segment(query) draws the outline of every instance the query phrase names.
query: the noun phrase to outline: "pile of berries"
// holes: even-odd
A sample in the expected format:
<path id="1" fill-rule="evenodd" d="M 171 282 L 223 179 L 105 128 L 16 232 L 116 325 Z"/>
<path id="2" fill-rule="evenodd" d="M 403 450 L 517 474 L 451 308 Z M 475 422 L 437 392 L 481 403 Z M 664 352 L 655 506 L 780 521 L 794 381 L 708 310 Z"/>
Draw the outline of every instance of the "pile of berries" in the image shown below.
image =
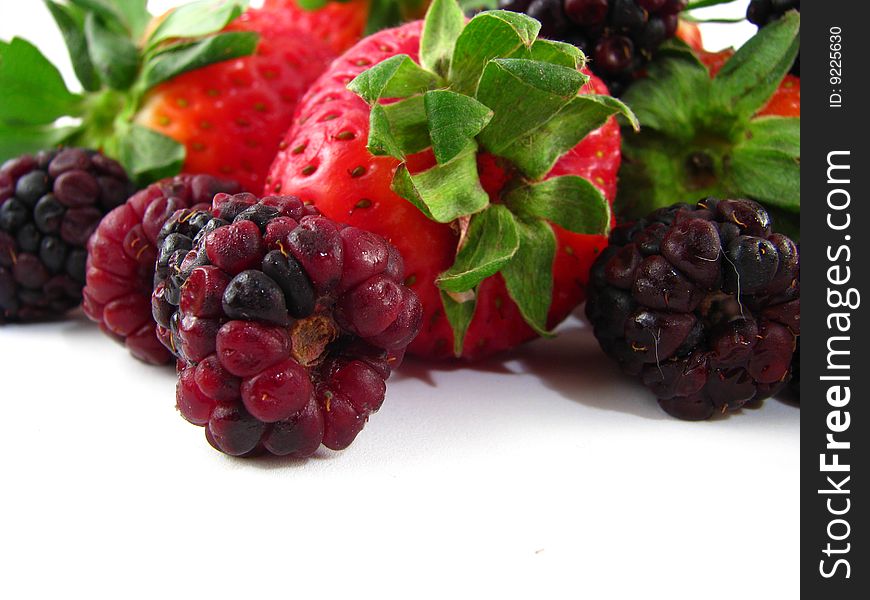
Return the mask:
<path id="1" fill-rule="evenodd" d="M 34 156 L 24 155 L 5 163 L 0 169 L 0 321 L 32 321 L 60 316 L 80 303 L 85 279 L 86 243 L 105 213 L 126 201 L 133 188 L 123 168 L 116 162 L 96 152 L 75 148 L 58 151 L 41 152 Z"/>
<path id="2" fill-rule="evenodd" d="M 415 294 L 403 285 L 404 271 L 401 255 L 385 239 L 365 231 L 333 222 L 294 197 L 268 197 L 259 202 L 252 194 L 216 195 L 211 213 L 182 209 L 163 227 L 152 308 L 160 339 L 178 358 L 177 406 L 187 421 L 205 427 L 207 440 L 219 451 L 238 456 L 264 453 L 306 457 L 322 444 L 337 451 L 349 445 L 384 400 L 386 378 L 402 359 L 406 347 L 419 331 L 423 309 Z"/>
<path id="3" fill-rule="evenodd" d="M 580 48 L 589 59 L 592 71 L 604 80 L 612 94 L 619 95 L 638 74 L 663 42 L 675 36 L 679 23 L 679 15 L 688 5 L 688 0 L 503 0 L 500 5 L 507 10 L 525 13 L 541 22 L 541 36 L 570 43 Z"/>
<path id="4" fill-rule="evenodd" d="M 655 393 L 663 409 L 675 417 L 694 420 L 705 419 L 717 412 L 725 413 L 775 394 L 789 380 L 793 353 L 800 328 L 799 251 L 793 240 L 772 231 L 768 213 L 758 204 L 748 200 L 718 200 L 709 198 L 692 207 L 684 204 L 662 209 L 635 223 L 616 227 L 611 236 L 611 244 L 594 264 L 586 311 L 601 347 L 629 373 L 641 377 L 645 385 Z"/>
<path id="5" fill-rule="evenodd" d="M 619 94 L 640 78 L 624 96 L 642 116 L 648 86 L 658 83 L 670 92 L 671 107 L 709 97 L 651 61 L 658 47 L 676 34 L 689 0 L 500 0 L 503 8 L 527 14 L 510 17 L 513 40 L 479 65 L 441 59 L 490 51 L 494 27 L 504 28 L 504 13 L 479 14 L 435 63 L 422 34 L 464 22 L 462 8 L 452 0 L 434 3 L 425 23 L 417 21 L 364 38 L 327 66 L 330 58 L 360 37 L 364 19 L 351 12 L 365 8 L 374 22 L 380 6 L 366 1 L 301 14 L 294 0 L 268 0 L 263 9 L 244 10 L 238 3 L 197 3 L 146 28 L 140 12 L 48 2 L 65 34 L 70 22 L 106 22 L 106 31 L 130 33 L 128 60 L 104 61 L 104 40 L 65 35 L 84 90 L 56 115 L 52 107 L 34 115 L 19 91 L 0 96 L 0 148 L 6 156 L 27 151 L 32 132 L 74 115 L 81 125 L 53 143 L 91 143 L 123 158 L 126 168 L 96 151 L 72 147 L 19 156 L 0 166 L 0 323 L 52 319 L 81 304 L 85 314 L 141 361 L 177 366 L 176 407 L 186 420 L 203 428 L 209 444 L 228 455 L 309 457 L 322 445 L 337 451 L 350 445 L 385 399 L 386 381 L 408 352 L 424 358 L 479 360 L 548 332 L 588 297 L 586 311 L 602 349 L 654 392 L 665 412 L 698 421 L 757 402 L 798 379 L 800 318 L 799 248 L 790 238 L 773 231 L 768 213 L 753 200 L 707 200 L 663 208 L 610 232 L 618 173 L 625 188 L 645 196 L 641 215 L 684 194 L 652 194 L 640 143 L 622 137 L 616 114 L 637 126 L 635 115 L 624 102 L 587 95 Z M 784 135 L 777 149 L 793 159 L 784 179 L 799 177 L 799 81 L 785 75 L 799 39 L 799 0 L 751 0 L 747 17 L 775 42 L 787 58 L 775 62 L 792 99 L 786 112 L 781 99 L 733 117 L 738 127 L 759 115 L 777 115 Z M 536 23 L 543 37 L 575 44 L 589 57 L 590 74 L 577 50 L 545 41 L 517 59 Z M 36 49 L 17 39 L 0 43 L 0 66 Z M 748 82 L 772 78 L 736 52 L 734 63 Z M 43 69 L 29 85 L 59 90 L 65 84 L 52 69 Z M 518 137 L 516 114 L 529 114 L 537 110 L 533 127 Z M 0 89 L 13 88 L 19 71 L 0 68 Z M 207 21 L 192 39 L 175 35 L 201 17 Z M 141 186 L 182 169 L 191 173 L 163 179 L 136 192 L 130 178 Z M 705 138 L 690 164 L 718 145 Z M 781 209 L 785 192 L 760 198 Z M 693 81 L 710 82 L 699 63 Z M 643 123 L 661 141 L 667 132 Z M 671 149 L 658 142 L 656 161 Z M 265 187 L 269 197 L 242 192 Z"/>

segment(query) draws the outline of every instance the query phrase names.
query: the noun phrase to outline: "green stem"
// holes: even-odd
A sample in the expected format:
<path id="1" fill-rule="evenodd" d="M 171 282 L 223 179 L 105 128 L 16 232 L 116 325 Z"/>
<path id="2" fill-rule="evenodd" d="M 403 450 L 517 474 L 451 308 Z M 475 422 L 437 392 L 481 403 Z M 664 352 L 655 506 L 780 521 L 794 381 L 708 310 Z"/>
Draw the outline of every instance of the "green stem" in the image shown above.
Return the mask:
<path id="1" fill-rule="evenodd" d="M 76 143 L 87 147 L 91 147 L 103 150 L 107 154 L 113 157 L 117 157 L 117 139 L 119 134 L 118 123 L 119 117 L 126 112 L 128 100 L 126 93 L 108 89 L 92 93 L 87 95 L 83 103 L 83 109 L 81 131 L 77 136 Z"/>
<path id="2" fill-rule="evenodd" d="M 722 4 L 726 4 L 734 2 L 736 0 L 695 0 L 690 2 L 685 11 L 697 10 L 695 9 L 705 8 Z"/>
<path id="3" fill-rule="evenodd" d="M 706 19 L 698 18 L 688 14 L 684 14 L 681 18 L 689 22 L 698 23 L 727 24 L 734 24 L 746 21 L 745 17 L 735 18 L 716 18 Z"/>

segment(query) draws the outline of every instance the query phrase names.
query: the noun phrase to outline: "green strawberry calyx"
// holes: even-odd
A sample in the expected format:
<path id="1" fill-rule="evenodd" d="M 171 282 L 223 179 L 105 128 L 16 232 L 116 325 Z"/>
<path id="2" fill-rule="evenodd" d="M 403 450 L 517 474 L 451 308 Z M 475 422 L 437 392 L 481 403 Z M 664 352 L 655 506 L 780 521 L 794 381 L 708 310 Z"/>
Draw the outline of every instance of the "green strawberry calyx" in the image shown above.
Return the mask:
<path id="1" fill-rule="evenodd" d="M 624 131 L 620 185 L 615 207 L 619 214 L 629 218 L 639 218 L 656 209 L 681 201 L 692 201 L 709 196 L 752 198 L 763 203 L 770 209 L 779 226 L 786 230 L 797 222 L 800 206 L 800 117 L 757 116 L 780 86 L 799 51 L 800 35 L 800 14 L 792 10 L 777 21 L 763 28 L 731 57 L 714 77 L 689 49 L 672 42 L 648 67 L 648 77 L 634 83 L 622 98 L 632 106 L 642 126 L 641 132 Z"/>
<path id="2" fill-rule="evenodd" d="M 544 179 L 557 160 L 615 113 L 634 121 L 634 115 L 625 104 L 608 96 L 578 94 L 589 78 L 579 70 L 586 64 L 582 52 L 572 45 L 537 38 L 541 23 L 523 14 L 497 10 L 480 13 L 467 22 L 456 0 L 433 0 L 426 16 L 420 43 L 419 64 L 406 55 L 392 56 L 359 75 L 347 86 L 371 106 L 368 148 L 373 155 L 389 155 L 401 161 L 392 183 L 393 190 L 435 222 L 453 224 L 461 235 L 454 264 L 435 280 L 454 334 L 454 353 L 461 356 L 465 334 L 474 314 L 477 287 L 484 279 L 501 273 L 509 294 L 528 324 L 540 335 L 548 335 L 547 318 L 551 302 L 556 241 L 551 223 L 576 233 L 605 235 L 611 219 L 608 201 L 592 183 L 576 175 Z M 495 203 L 481 185 L 477 163 L 478 152 L 488 153 L 511 165 L 517 174 Z M 405 161 L 408 156 L 432 149 L 436 165 L 422 172 L 410 172 Z"/>
<path id="3" fill-rule="evenodd" d="M 139 185 L 179 173 L 185 159 L 185 147 L 169 137 L 134 123 L 134 118 L 149 90 L 181 74 L 218 62 L 252 54 L 258 44 L 258 35 L 252 32 L 221 32 L 224 27 L 239 16 L 248 4 L 242 0 L 207 0 L 189 3 L 174 10 L 154 25 L 146 7 L 147 0 L 43 0 L 64 37 L 76 76 L 84 90 L 79 93 L 70 92 L 57 68 L 32 43 L 20 38 L 0 42 L 0 126 L 0 160 L 61 144 L 95 148 L 120 161 Z"/>

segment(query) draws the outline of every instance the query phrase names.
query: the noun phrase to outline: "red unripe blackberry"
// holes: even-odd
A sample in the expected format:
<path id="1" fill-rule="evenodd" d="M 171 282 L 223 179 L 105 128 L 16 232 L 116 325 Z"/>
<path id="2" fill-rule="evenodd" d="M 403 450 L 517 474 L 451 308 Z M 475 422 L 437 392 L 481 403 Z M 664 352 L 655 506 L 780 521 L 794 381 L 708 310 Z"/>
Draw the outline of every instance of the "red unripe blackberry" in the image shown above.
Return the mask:
<path id="1" fill-rule="evenodd" d="M 8 321 L 32 321 L 60 316 L 80 303 L 85 280 L 86 244 L 103 215 L 125 201 L 133 188 L 123 168 L 117 163 L 96 152 L 77 148 L 69 148 L 58 151 L 41 152 L 34 156 L 25 155 L 9 161 L 0 167 L 0 323 Z"/>
<path id="2" fill-rule="evenodd" d="M 589 68 L 606 83 L 611 94 L 618 96 L 642 71 L 660 45 L 676 35 L 680 13 L 688 6 L 688 0 L 500 0 L 500 8 L 525 13 L 541 22 L 540 36 L 573 44 L 580 48 L 589 59 Z"/>
<path id="3" fill-rule="evenodd" d="M 788 237 L 773 232 L 768 214 L 759 204 L 749 200 L 718 200 L 709 198 L 692 207 L 683 203 L 657 211 L 636 223 L 620 226 L 612 232 L 609 245 L 594 263 L 586 311 L 602 349 L 631 374 L 639 377 L 656 395 L 662 408 L 675 417 L 696 420 L 735 410 L 776 393 L 790 379 L 792 358 L 800 331 L 799 250 Z"/>
<path id="4" fill-rule="evenodd" d="M 108 335 L 123 343 L 136 358 L 152 364 L 165 364 L 172 358 L 155 336 L 155 325 L 151 315 L 151 297 L 157 253 L 157 238 L 166 220 L 178 210 L 190 207 L 208 209 L 215 194 L 219 192 L 234 192 L 240 189 L 238 183 L 218 180 L 207 175 L 182 175 L 154 183 L 131 197 L 128 201 L 110 212 L 98 227 L 88 246 L 86 281 L 83 306 L 86 314 Z"/>
<path id="5" fill-rule="evenodd" d="M 250 194 L 217 194 L 210 213 L 191 209 L 177 211 L 161 230 L 152 306 L 159 338 L 178 359 L 177 408 L 193 424 L 204 426 L 208 443 L 224 453 L 240 456 L 264 453 L 307 457 L 323 445 L 338 451 L 350 444 L 385 398 L 386 381 L 420 328 L 423 310 L 414 292 L 403 285 L 403 262 L 396 249 L 379 236 L 326 219 L 294 197 L 268 197 L 259 201 Z"/>

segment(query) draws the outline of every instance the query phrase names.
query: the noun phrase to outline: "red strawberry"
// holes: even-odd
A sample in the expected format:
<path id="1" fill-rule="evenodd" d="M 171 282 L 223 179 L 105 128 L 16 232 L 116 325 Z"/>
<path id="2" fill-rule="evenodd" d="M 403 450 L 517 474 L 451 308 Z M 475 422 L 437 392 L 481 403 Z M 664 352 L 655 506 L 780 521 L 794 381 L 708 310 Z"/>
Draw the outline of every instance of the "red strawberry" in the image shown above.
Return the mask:
<path id="1" fill-rule="evenodd" d="M 68 92 L 61 77 L 34 46 L 17 38 L 10 44 L 0 44 L 0 62 L 39 65 L 26 87 L 4 79 L 21 76 L 0 70 L 0 88 L 17 90 L 0 98 L 0 160 L 20 152 L 61 143 L 101 149 L 107 155 L 119 160 L 139 186 L 175 174 L 182 170 L 236 179 L 247 189 L 261 190 L 267 167 L 277 152 L 281 134 L 290 124 L 298 98 L 335 55 L 327 45 L 297 25 L 296 13 L 280 7 L 245 10 L 243 0 L 217 0 L 184 4 L 155 20 L 146 12 L 144 2 L 113 3 L 47 2 L 67 41 L 73 66 L 84 90 L 80 95 Z M 28 106 L 26 97 L 51 88 L 55 101 Z M 65 115 L 80 120 L 78 126 L 58 127 Z"/>
<path id="2" fill-rule="evenodd" d="M 363 37 L 370 0 L 349 0 L 341 2 L 330 2 L 316 9 L 308 9 L 301 6 L 299 0 L 267 0 L 264 5 L 265 10 L 280 12 L 291 18 L 300 30 L 309 32 L 326 44 L 337 54 L 344 51 Z"/>
<path id="3" fill-rule="evenodd" d="M 451 327 L 435 280 L 455 263 L 462 230 L 468 227 L 468 217 L 460 217 L 449 222 L 436 222 L 390 188 L 401 161 L 392 156 L 373 156 L 367 148 L 371 107 L 347 88 L 348 83 L 374 65 L 403 54 L 419 64 L 422 21 L 372 35 L 338 58 L 300 101 L 295 125 L 289 130 L 267 180 L 266 193 L 293 193 L 316 205 L 328 217 L 379 233 L 400 249 L 405 261 L 407 280 L 424 305 L 424 329 L 410 347 L 411 353 L 428 358 L 446 358 L 455 352 L 454 331 L 463 334 L 463 327 Z M 462 300 L 471 292 L 478 302 L 460 352 L 464 358 L 478 359 L 529 340 L 545 327 L 554 327 L 581 301 L 591 262 L 606 243 L 606 218 L 600 235 L 577 234 L 553 224 L 558 249 L 552 262 L 552 302 L 540 323 L 530 325 L 506 287 L 502 273 L 483 279 L 475 289 L 453 297 Z M 616 176 L 620 161 L 620 134 L 612 118 L 575 145 L 567 147 L 553 167 L 536 179 L 572 175 L 586 178 L 611 202 L 615 194 Z M 493 206 L 503 203 L 507 191 L 528 181 L 510 160 L 481 150 L 477 155 L 478 177 Z M 431 149 L 407 156 L 407 168 L 415 176 L 436 164 Z M 603 84 L 592 77 L 580 93 L 607 93 Z M 432 21 L 436 9 L 445 9 L 446 2 L 435 2 L 427 19 Z M 523 15 L 523 23 L 538 23 Z M 595 125 L 605 122 L 606 114 Z"/>
<path id="4" fill-rule="evenodd" d="M 250 191 L 261 189 L 269 163 L 277 152 L 281 133 L 290 125 L 296 102 L 332 57 L 332 52 L 305 30 L 299 28 L 293 13 L 277 10 L 249 10 L 227 26 L 224 31 L 251 31 L 261 36 L 255 54 L 211 65 L 182 75 L 152 89 L 135 121 L 184 144 L 187 150 L 184 171 L 234 178 Z"/>
<path id="5" fill-rule="evenodd" d="M 304 31 L 310 32 L 324 42 L 337 54 L 342 53 L 362 38 L 367 30 L 372 31 L 399 24 L 402 20 L 409 20 L 421 17 L 429 2 L 422 0 L 387 0 L 386 2 L 369 0 L 266 0 L 264 7 L 270 11 L 281 11 L 291 16 L 297 27 Z"/>

